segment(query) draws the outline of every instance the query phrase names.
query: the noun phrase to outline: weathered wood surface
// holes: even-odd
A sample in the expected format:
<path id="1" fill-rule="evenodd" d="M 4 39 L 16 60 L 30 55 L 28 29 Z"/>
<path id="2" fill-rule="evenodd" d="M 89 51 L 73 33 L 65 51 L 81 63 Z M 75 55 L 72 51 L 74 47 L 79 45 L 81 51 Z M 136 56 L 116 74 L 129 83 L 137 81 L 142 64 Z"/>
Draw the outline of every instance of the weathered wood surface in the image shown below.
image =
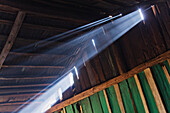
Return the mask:
<path id="1" fill-rule="evenodd" d="M 21 11 L 19 12 L 18 13 L 18 14 L 16 18 L 10 33 L 7 40 L 5 45 L 1 53 L 0 58 L 0 68 L 1 68 L 9 52 L 12 47 L 12 45 L 13 45 L 15 40 L 17 36 L 23 21 L 25 16 L 25 12 Z"/>
<path id="2" fill-rule="evenodd" d="M 92 88 L 90 88 L 90 89 L 83 92 L 65 101 L 53 106 L 51 109 L 46 112 L 50 112 L 49 113 L 60 109 L 68 105 L 72 104 L 89 96 L 94 94 L 95 93 L 100 91 L 115 84 L 120 82 L 130 77 L 131 77 L 147 68 L 159 63 L 160 63 L 170 58 L 170 51 L 168 51 L 164 53 L 151 60 L 140 65 L 134 68 L 128 72 L 126 73 L 121 74 L 121 75 L 106 82 Z"/>

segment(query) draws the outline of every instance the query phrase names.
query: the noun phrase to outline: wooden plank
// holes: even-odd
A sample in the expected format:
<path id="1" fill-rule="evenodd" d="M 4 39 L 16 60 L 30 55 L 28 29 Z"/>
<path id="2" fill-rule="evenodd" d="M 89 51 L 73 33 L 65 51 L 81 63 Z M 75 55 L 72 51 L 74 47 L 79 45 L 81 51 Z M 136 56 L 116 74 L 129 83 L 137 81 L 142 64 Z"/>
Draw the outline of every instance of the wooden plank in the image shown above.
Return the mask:
<path id="1" fill-rule="evenodd" d="M 7 68 L 49 68 L 60 69 L 64 69 L 66 67 L 64 66 L 38 66 L 24 65 L 3 65 L 0 67 Z"/>
<path id="2" fill-rule="evenodd" d="M 86 99 L 81 100 L 81 103 L 80 101 L 83 111 L 83 113 L 94 113 L 92 111 L 92 107 L 91 109 L 89 98 L 84 98 Z"/>
<path id="3" fill-rule="evenodd" d="M 149 113 L 149 111 L 145 98 L 144 94 L 142 90 L 142 88 L 140 84 L 139 80 L 136 74 L 135 73 L 134 77 L 136 84 L 137 85 L 140 96 L 145 110 L 145 113 Z"/>
<path id="4" fill-rule="evenodd" d="M 6 86 L 0 86 L 0 88 L 21 88 L 30 87 L 34 87 L 47 86 L 51 84 L 29 84 L 27 85 L 20 85 Z"/>
<path id="5" fill-rule="evenodd" d="M 153 95 L 148 83 L 144 72 L 142 71 L 143 72 L 139 73 L 139 77 L 138 75 L 142 88 L 142 89 L 144 93 L 148 107 L 150 113 L 159 113 L 158 109 L 155 102 Z"/>
<path id="6" fill-rule="evenodd" d="M 94 113 L 103 113 L 103 111 L 101 107 L 101 104 L 99 98 L 98 93 L 96 93 L 88 98 L 90 98 L 90 100 L 93 112 Z"/>
<path id="7" fill-rule="evenodd" d="M 151 66 L 152 74 L 158 89 L 163 102 L 164 106 L 168 113 L 169 111 L 170 113 L 170 99 L 169 101 L 170 93 L 170 85 L 167 79 L 166 75 L 163 70 L 161 66 L 158 64 L 156 65 L 152 67 Z"/>
<path id="8" fill-rule="evenodd" d="M 89 96 L 94 94 L 95 93 L 107 88 L 111 86 L 124 80 L 133 76 L 138 73 L 139 73 L 145 69 L 154 65 L 162 62 L 170 58 L 170 51 L 168 51 L 160 55 L 155 58 L 151 59 L 151 60 L 140 65 L 139 65 L 128 72 L 126 73 L 124 73 L 119 76 L 107 81 L 107 82 L 101 84 L 91 88 L 71 98 L 65 101 L 60 103 L 60 104 L 55 105 L 50 109 L 46 112 L 48 113 L 49 111 L 49 113 L 55 111 L 64 107 L 68 105 L 72 104 L 85 98 Z"/>
<path id="9" fill-rule="evenodd" d="M 68 105 L 70 106 L 65 107 L 67 113 L 74 113 L 73 110 L 72 105 Z"/>
<path id="10" fill-rule="evenodd" d="M 119 85 L 122 98 L 124 104 L 125 110 L 127 113 L 135 113 L 135 112 L 131 98 L 129 91 L 128 85 L 125 79 L 124 81 L 120 82 Z"/>
<path id="11" fill-rule="evenodd" d="M 106 90 L 109 102 L 109 103 L 111 110 L 112 113 L 121 113 L 120 109 L 116 95 L 115 90 L 113 86 L 110 87 L 106 89 Z"/>
<path id="12" fill-rule="evenodd" d="M 72 105 L 74 110 L 74 113 L 83 113 L 81 111 L 81 107 L 79 103 L 80 102 L 77 102 Z"/>
<path id="13" fill-rule="evenodd" d="M 166 113 L 166 111 L 161 98 L 156 85 L 154 80 L 150 69 L 148 68 L 144 70 L 144 71 L 146 75 L 146 77 L 152 92 L 157 106 L 160 113 Z"/>
<path id="14" fill-rule="evenodd" d="M 114 87 L 116 95 L 118 102 L 121 112 L 121 113 L 125 113 L 125 111 L 122 99 L 120 91 L 118 84 L 114 84 Z"/>
<path id="15" fill-rule="evenodd" d="M 10 33 L 7 40 L 5 45 L 1 53 L 0 58 L 0 69 L 3 64 L 10 50 L 11 49 L 14 42 L 16 38 L 21 26 L 25 16 L 25 12 L 21 11 L 19 11 L 14 23 Z"/>
<path id="16" fill-rule="evenodd" d="M 137 112 L 144 113 L 145 113 L 145 110 L 140 96 L 139 91 L 136 84 L 134 77 L 129 78 L 127 79 L 129 86 L 130 91 L 132 95 L 132 99 L 133 97 L 134 102 Z"/>
<path id="17" fill-rule="evenodd" d="M 108 97 L 106 93 L 106 90 L 103 90 L 99 92 L 98 93 L 100 100 L 103 111 L 103 113 L 112 113 L 111 110 L 109 103 Z"/>
<path id="18" fill-rule="evenodd" d="M 168 72 L 170 75 L 170 64 L 169 59 L 165 61 L 164 60 L 164 65 L 165 65 Z"/>
<path id="19" fill-rule="evenodd" d="M 167 79 L 170 85 L 170 76 L 167 69 L 165 65 L 163 66 L 162 67 L 164 72 Z"/>

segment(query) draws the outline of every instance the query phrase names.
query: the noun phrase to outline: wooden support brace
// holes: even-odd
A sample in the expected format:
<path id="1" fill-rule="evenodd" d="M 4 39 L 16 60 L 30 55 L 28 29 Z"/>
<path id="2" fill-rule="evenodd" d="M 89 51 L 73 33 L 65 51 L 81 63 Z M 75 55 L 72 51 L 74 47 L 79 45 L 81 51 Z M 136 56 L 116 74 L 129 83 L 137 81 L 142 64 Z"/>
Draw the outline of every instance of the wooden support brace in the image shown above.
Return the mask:
<path id="1" fill-rule="evenodd" d="M 13 25 L 10 33 L 7 40 L 5 45 L 1 53 L 0 58 L 0 68 L 1 68 L 10 50 L 11 49 L 14 42 L 16 38 L 21 26 L 25 16 L 25 12 L 21 11 L 19 11 L 17 16 Z"/>

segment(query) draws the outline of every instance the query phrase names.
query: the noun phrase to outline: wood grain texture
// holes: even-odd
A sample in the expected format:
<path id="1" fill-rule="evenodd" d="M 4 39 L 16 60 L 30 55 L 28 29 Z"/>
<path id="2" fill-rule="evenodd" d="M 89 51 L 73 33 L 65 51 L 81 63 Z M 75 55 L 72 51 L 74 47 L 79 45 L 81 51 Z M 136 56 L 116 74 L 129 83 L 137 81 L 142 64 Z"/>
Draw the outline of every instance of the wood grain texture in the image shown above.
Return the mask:
<path id="1" fill-rule="evenodd" d="M 121 113 L 125 113 L 125 111 L 122 99 L 121 95 L 118 84 L 114 84 L 113 86 L 114 86 L 117 98 L 118 102 L 121 112 Z"/>
<path id="2" fill-rule="evenodd" d="M 134 76 L 135 81 L 139 91 L 140 96 L 142 100 L 143 105 L 146 113 L 149 113 L 149 111 L 145 98 L 144 94 L 142 90 L 142 88 L 140 84 L 139 80 L 136 74 Z"/>
<path id="3" fill-rule="evenodd" d="M 9 52 L 12 47 L 15 40 L 19 31 L 25 16 L 25 12 L 21 11 L 19 11 L 17 16 L 13 25 L 10 33 L 7 40 L 5 45 L 1 53 L 0 58 L 0 68 L 1 68 Z"/>
<path id="4" fill-rule="evenodd" d="M 144 70 L 146 77 L 150 87 L 155 100 L 157 106 L 160 113 L 166 113 L 166 111 L 161 98 L 156 85 L 151 72 L 150 68 L 148 68 Z"/>
<path id="5" fill-rule="evenodd" d="M 119 76 L 107 81 L 107 82 L 101 84 L 91 88 L 71 98 L 67 100 L 55 105 L 50 109 L 46 112 L 49 113 L 50 113 L 54 111 L 58 111 L 57 110 L 74 103 L 81 100 L 94 94 L 95 93 L 107 88 L 115 84 L 127 79 L 128 78 L 134 76 L 134 75 L 139 73 L 145 69 L 154 65 L 162 62 L 170 58 L 170 51 L 168 51 L 160 55 L 155 58 L 151 59 L 151 60 L 140 65 L 139 65 L 128 72 L 126 73 L 124 73 Z"/>

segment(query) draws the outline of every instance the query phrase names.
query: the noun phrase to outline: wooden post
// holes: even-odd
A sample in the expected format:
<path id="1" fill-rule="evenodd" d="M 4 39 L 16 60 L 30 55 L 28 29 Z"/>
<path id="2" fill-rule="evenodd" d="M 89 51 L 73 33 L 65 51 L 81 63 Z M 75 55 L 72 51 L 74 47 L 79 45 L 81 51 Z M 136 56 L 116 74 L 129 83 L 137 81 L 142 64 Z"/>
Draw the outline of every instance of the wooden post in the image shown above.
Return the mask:
<path id="1" fill-rule="evenodd" d="M 13 25 L 10 33 L 7 40 L 5 45 L 1 53 L 0 58 L 0 68 L 1 68 L 10 50 L 11 49 L 14 42 L 16 38 L 22 24 L 25 16 L 25 12 L 21 11 L 19 11 L 17 16 Z"/>

